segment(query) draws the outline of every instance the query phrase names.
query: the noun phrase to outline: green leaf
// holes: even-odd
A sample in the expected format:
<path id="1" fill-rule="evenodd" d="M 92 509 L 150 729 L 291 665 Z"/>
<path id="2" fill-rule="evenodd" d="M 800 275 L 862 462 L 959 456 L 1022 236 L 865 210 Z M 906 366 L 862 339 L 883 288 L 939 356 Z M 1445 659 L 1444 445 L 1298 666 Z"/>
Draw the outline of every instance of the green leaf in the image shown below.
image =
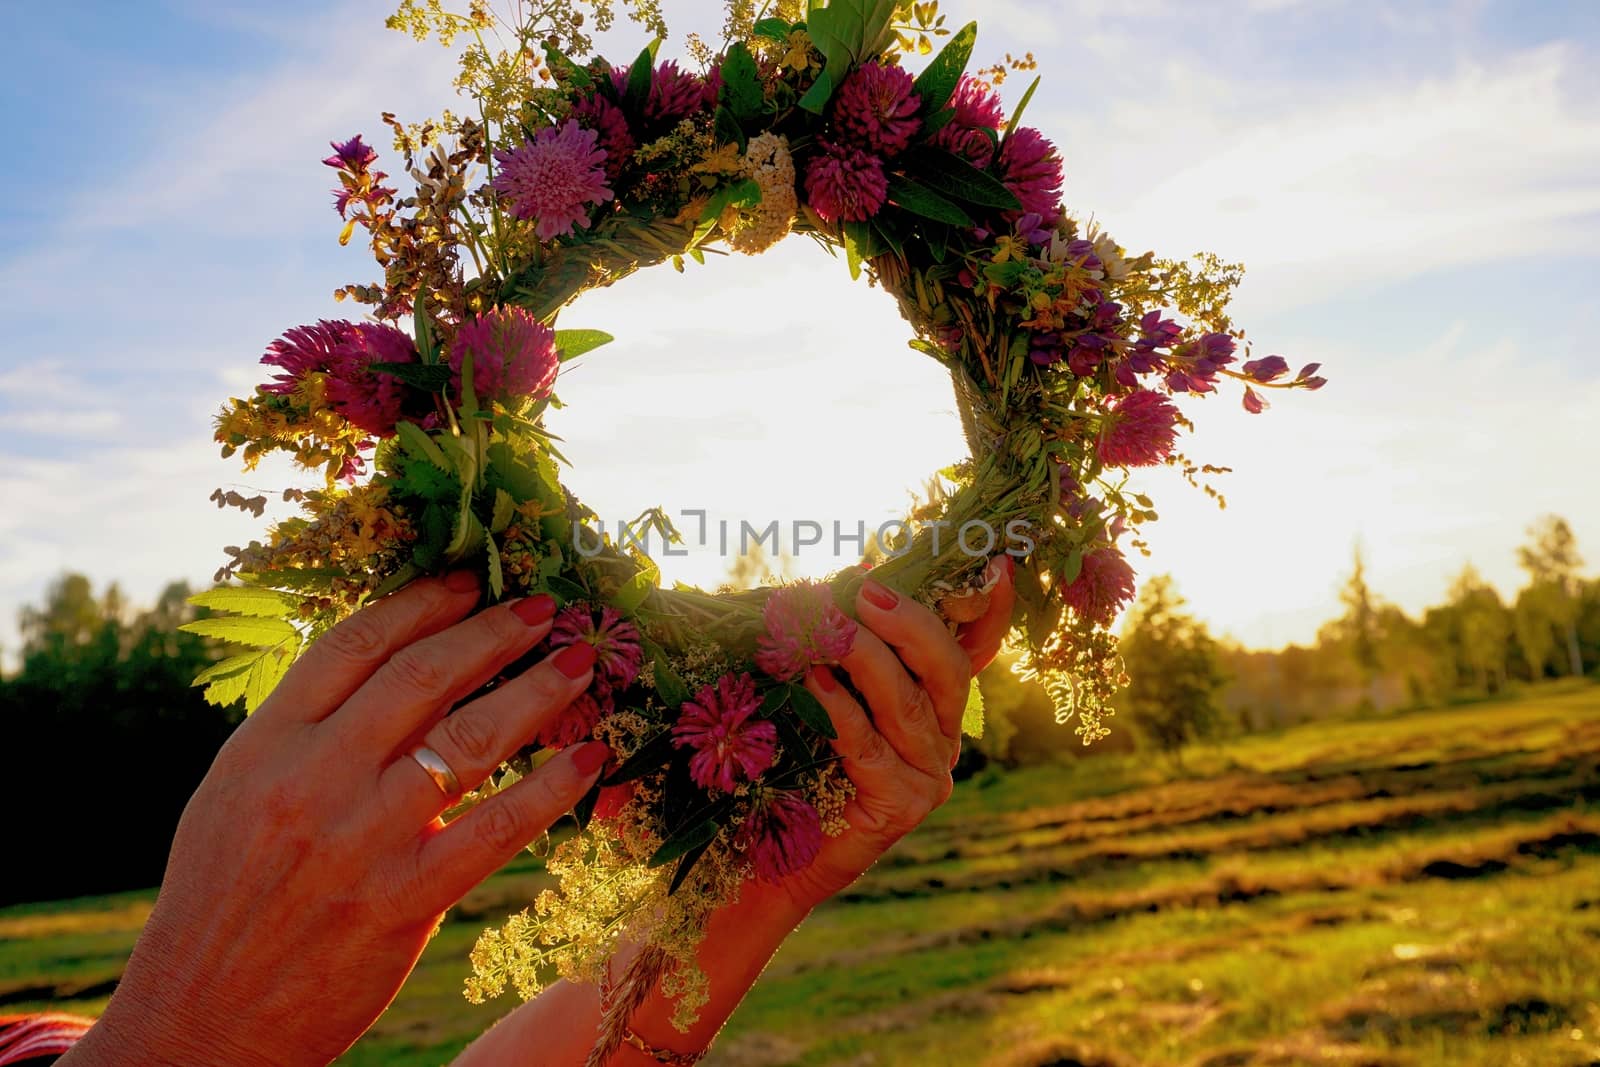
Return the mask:
<path id="1" fill-rule="evenodd" d="M 820 72 L 815 81 L 797 103 L 798 108 L 821 116 L 834 91 L 834 79 L 829 70 L 825 69 Z"/>
<path id="2" fill-rule="evenodd" d="M 632 781 L 658 770 L 670 763 L 675 750 L 671 729 L 663 729 L 640 747 L 601 783 L 607 786 L 617 785 Z"/>
<path id="3" fill-rule="evenodd" d="M 618 591 L 611 601 L 612 605 L 625 616 L 633 616 L 659 584 L 659 569 L 652 563 L 633 575 Z"/>
<path id="4" fill-rule="evenodd" d="M 508 527 L 515 516 L 516 502 L 512 496 L 503 488 L 496 488 L 495 493 L 494 511 L 490 528 L 490 533 L 497 534 L 502 532 Z"/>
<path id="5" fill-rule="evenodd" d="M 721 67 L 722 83 L 718 100 L 741 122 L 755 119 L 761 114 L 764 103 L 764 94 L 759 78 L 757 66 L 746 44 L 742 42 L 736 42 L 727 50 Z"/>
<path id="6" fill-rule="evenodd" d="M 631 118 L 642 117 L 650 95 L 654 74 L 654 64 L 655 52 L 661 42 L 657 39 L 645 47 L 630 68 L 629 76 L 623 99 L 623 107 Z"/>
<path id="7" fill-rule="evenodd" d="M 298 631 L 287 621 L 277 618 L 265 618 L 242 616 L 223 617 L 198 620 L 182 625 L 180 630 L 233 643 L 258 647 L 273 647 L 290 640 L 298 641 Z"/>
<path id="8" fill-rule="evenodd" d="M 259 657 L 249 673 L 244 694 L 246 713 L 251 713 L 260 707 L 287 672 L 294 659 L 297 648 L 289 650 L 279 649 L 268 650 Z"/>
<path id="9" fill-rule="evenodd" d="M 766 692 L 758 714 L 765 719 L 775 719 L 778 714 L 789 701 L 791 695 L 789 686 L 785 684 L 776 686 Z"/>
<path id="10" fill-rule="evenodd" d="M 559 599 L 564 607 L 571 603 L 589 599 L 590 595 L 584 587 L 570 580 L 556 575 L 547 577 L 544 581 L 544 588 Z"/>
<path id="11" fill-rule="evenodd" d="M 1004 136 L 1008 139 L 1017 129 L 1024 111 L 1030 102 L 1041 81 L 1041 77 L 1037 75 L 1024 94 L 1010 118 Z"/>
<path id="12" fill-rule="evenodd" d="M 424 570 L 414 562 L 408 562 L 382 582 L 368 597 L 368 602 L 377 600 L 396 592 L 413 581 L 423 576 Z"/>
<path id="13" fill-rule="evenodd" d="M 1057 584 L 1058 586 L 1070 584 L 1076 580 L 1081 573 L 1084 559 L 1084 552 L 1082 548 L 1075 548 L 1069 555 L 1059 574 Z"/>
<path id="14" fill-rule="evenodd" d="M 687 685 L 671 666 L 663 652 L 654 658 L 652 667 L 656 690 L 661 701 L 669 707 L 677 707 L 689 700 L 692 695 Z"/>
<path id="15" fill-rule="evenodd" d="M 956 226 L 969 227 L 976 225 L 971 217 L 959 206 L 920 183 L 894 175 L 888 182 L 888 202 L 919 216 Z"/>
<path id="16" fill-rule="evenodd" d="M 714 133 L 718 144 L 735 144 L 742 154 L 748 147 L 747 137 L 739 121 L 727 107 L 719 105 L 714 114 Z"/>
<path id="17" fill-rule="evenodd" d="M 863 246 L 870 238 L 869 224 L 865 222 L 845 222 L 842 227 L 844 243 L 849 271 L 852 280 L 859 280 L 862 273 L 862 264 L 864 259 Z"/>
<path id="18" fill-rule="evenodd" d="M 266 618 L 285 618 L 297 611 L 298 603 L 296 599 L 278 591 L 252 586 L 230 586 L 216 588 L 192 595 L 187 602 L 194 606 L 246 616 Z"/>
<path id="19" fill-rule="evenodd" d="M 952 98 L 971 56 L 977 36 L 977 22 L 970 22 L 954 35 L 915 80 L 915 90 L 921 98 L 921 114 L 928 116 L 944 109 Z"/>
<path id="20" fill-rule="evenodd" d="M 826 710 L 812 693 L 799 684 L 789 683 L 790 703 L 799 718 L 808 726 L 829 740 L 837 738 L 837 733 Z"/>
<path id="21" fill-rule="evenodd" d="M 573 808 L 573 815 L 580 833 L 587 829 L 597 804 L 602 785 L 597 781 L 579 801 Z"/>
<path id="22" fill-rule="evenodd" d="M 435 337 L 430 316 L 427 311 L 428 290 L 425 283 L 420 285 L 413 299 L 414 305 L 414 341 L 422 364 L 434 364 L 438 362 L 438 356 L 435 345 Z"/>
<path id="23" fill-rule="evenodd" d="M 691 825 L 669 837 L 649 859 L 647 866 L 652 868 L 662 866 L 714 840 L 720 829 L 720 823 L 717 817 L 713 816 Z"/>
<path id="24" fill-rule="evenodd" d="M 781 43 L 786 42 L 792 30 L 791 24 L 786 20 L 774 17 L 758 20 L 753 26 L 753 35 Z"/>
<path id="25" fill-rule="evenodd" d="M 503 571 L 499 548 L 492 535 L 485 534 L 485 540 L 487 563 L 487 572 L 489 591 L 491 600 L 498 601 L 504 596 L 505 587 Z"/>
<path id="26" fill-rule="evenodd" d="M 715 835 L 710 839 L 685 853 L 679 861 L 669 885 L 668 893 L 669 897 L 678 890 L 699 860 L 709 848 Z"/>
<path id="27" fill-rule="evenodd" d="M 556 348 L 561 362 L 569 361 L 614 341 L 615 337 L 604 331 L 589 329 L 556 330 L 554 337 Z"/>
<path id="28" fill-rule="evenodd" d="M 452 376 L 451 370 L 447 365 L 441 364 L 375 362 L 368 365 L 369 369 L 377 373 L 385 374 L 421 391 L 433 393 L 444 391 L 450 384 Z"/>
<path id="29" fill-rule="evenodd" d="M 247 674 L 261 653 L 257 651 L 228 657 L 214 664 L 197 675 L 190 685 L 196 687 Z"/>
<path id="30" fill-rule="evenodd" d="M 985 727 L 985 706 L 978 680 L 975 676 L 970 682 L 969 691 L 962 718 L 962 733 L 974 738 L 982 738 Z"/>
<path id="31" fill-rule="evenodd" d="M 947 126 L 954 120 L 956 113 L 953 108 L 945 108 L 928 116 L 923 125 L 922 133 L 924 137 L 930 137 Z"/>
<path id="32" fill-rule="evenodd" d="M 593 84 L 592 77 L 588 70 L 576 64 L 562 52 L 547 41 L 544 45 L 544 51 L 548 67 L 561 80 L 580 88 L 590 88 Z"/>
<path id="33" fill-rule="evenodd" d="M 463 354 L 460 371 L 461 381 L 460 389 L 462 393 L 458 399 L 458 408 L 463 419 L 471 419 L 480 409 L 474 383 L 474 360 L 472 351 L 468 350 Z M 463 468 L 462 475 L 464 482 L 473 483 L 476 479 L 475 473 L 470 478 Z"/>
<path id="34" fill-rule="evenodd" d="M 918 146 L 903 153 L 902 163 L 906 170 L 930 188 L 955 200 L 983 207 L 1018 211 L 1022 205 L 1015 194 L 998 179 L 948 151 L 930 146 Z"/>
<path id="35" fill-rule="evenodd" d="M 425 460 L 447 474 L 456 475 L 457 471 L 434 440 L 417 424 L 405 420 L 396 424 L 397 435 L 403 449 L 407 453 Z"/>

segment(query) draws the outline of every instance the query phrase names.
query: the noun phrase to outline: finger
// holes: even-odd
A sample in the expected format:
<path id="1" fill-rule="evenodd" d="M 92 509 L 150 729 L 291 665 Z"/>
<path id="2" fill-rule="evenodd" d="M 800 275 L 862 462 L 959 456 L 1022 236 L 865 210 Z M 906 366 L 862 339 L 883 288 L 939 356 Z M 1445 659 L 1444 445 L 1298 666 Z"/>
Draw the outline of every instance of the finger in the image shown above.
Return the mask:
<path id="1" fill-rule="evenodd" d="M 463 793 L 480 785 L 500 764 L 524 746 L 545 723 L 558 718 L 589 685 L 596 656 L 595 646 L 582 641 L 565 647 L 505 685 L 445 716 L 427 732 L 421 743 L 432 749 L 454 773 Z M 417 828 L 442 812 L 457 798 L 445 794 L 415 759 L 403 754 L 385 769 L 379 783 L 379 804 L 375 808 L 399 826 Z"/>
<path id="2" fill-rule="evenodd" d="M 562 751 L 506 790 L 485 801 L 423 840 L 418 863 L 419 877 L 425 893 L 434 897 L 429 906 L 432 912 L 443 911 L 504 864 L 576 804 L 594 783 L 611 755 L 609 748 L 601 742 L 586 742 Z"/>
<path id="3" fill-rule="evenodd" d="M 549 633 L 555 610 L 555 600 L 545 594 L 490 608 L 448 629 L 399 649 L 329 721 L 344 751 L 368 754 L 381 767 L 400 746 L 430 726 L 448 707 L 477 690 Z"/>
<path id="4" fill-rule="evenodd" d="M 991 560 L 985 573 L 986 585 L 989 589 L 989 605 L 983 616 L 963 626 L 958 633 L 958 642 L 968 655 L 973 675 L 980 672 L 993 661 L 1010 629 L 1015 600 L 1013 577 L 1016 562 L 1010 555 L 1001 555 Z"/>
<path id="5" fill-rule="evenodd" d="M 802 682 L 824 707 L 837 735 L 831 742 L 832 749 L 840 758 L 844 771 L 859 790 L 874 792 L 893 792 L 897 781 L 912 770 L 873 725 L 865 709 L 840 683 L 827 666 L 817 666 L 807 672 Z"/>
<path id="6" fill-rule="evenodd" d="M 288 672 L 254 717 L 295 719 L 314 722 L 327 717 L 361 687 L 396 652 L 463 619 L 479 601 L 479 587 L 476 575 L 462 570 L 438 579 L 422 579 L 343 620 L 311 645 Z"/>
<path id="7" fill-rule="evenodd" d="M 950 741 L 942 732 L 929 694 L 910 675 L 892 650 L 864 626 L 859 628 L 851 649 L 840 662 L 866 701 L 874 726 L 905 762 L 928 773 L 937 773 L 947 764 Z M 957 650 L 962 665 L 967 661 Z"/>
<path id="8" fill-rule="evenodd" d="M 864 583 L 857 598 L 858 616 L 872 633 L 894 648 L 898 656 L 897 666 L 902 663 L 914 674 L 931 701 L 937 720 L 937 727 L 946 738 L 958 738 L 971 675 L 970 660 L 943 622 L 931 610 L 873 581 Z M 870 706 L 877 710 L 877 705 L 868 693 Z"/>

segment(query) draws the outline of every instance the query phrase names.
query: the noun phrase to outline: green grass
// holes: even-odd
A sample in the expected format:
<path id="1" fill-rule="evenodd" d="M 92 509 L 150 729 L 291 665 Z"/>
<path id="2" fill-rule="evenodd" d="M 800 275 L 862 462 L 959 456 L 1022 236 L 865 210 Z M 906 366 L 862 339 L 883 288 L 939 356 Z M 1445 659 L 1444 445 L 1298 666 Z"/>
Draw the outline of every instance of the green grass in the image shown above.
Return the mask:
<path id="1" fill-rule="evenodd" d="M 1145 758 L 1102 758 L 1008 774 L 981 774 L 842 899 L 820 909 L 785 946 L 724 1034 L 710 1062 L 728 1065 L 947 1064 L 1229 1067 L 1276 1064 L 1514 1065 L 1573 1067 L 1600 1062 L 1600 688 L 1551 685 L 1511 701 L 1305 727 L 1189 751 L 1181 774 Z M 101 1010 L 151 903 L 150 892 L 0 910 L 0 1010 Z M 445 925 L 394 1006 L 343 1063 L 429 1065 L 445 1062 L 507 1006 L 471 1007 L 459 995 L 467 951 L 481 926 L 526 903 L 544 880 L 532 858 L 481 887 Z"/>

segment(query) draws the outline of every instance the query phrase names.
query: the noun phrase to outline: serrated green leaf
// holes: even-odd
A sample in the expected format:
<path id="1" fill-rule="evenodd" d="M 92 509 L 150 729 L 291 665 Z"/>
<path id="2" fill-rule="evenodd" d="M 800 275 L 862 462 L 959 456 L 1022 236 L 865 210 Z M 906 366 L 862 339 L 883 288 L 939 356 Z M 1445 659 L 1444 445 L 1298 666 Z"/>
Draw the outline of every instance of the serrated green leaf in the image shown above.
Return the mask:
<path id="1" fill-rule="evenodd" d="M 247 674 L 261 652 L 251 652 L 225 658 L 204 670 L 193 679 L 191 686 L 209 685 L 221 680 Z"/>
<path id="2" fill-rule="evenodd" d="M 268 650 L 261 655 L 248 674 L 244 695 L 246 714 L 252 713 L 260 707 L 287 672 L 293 661 L 297 644 L 296 648 Z"/>
<path id="3" fill-rule="evenodd" d="M 590 329 L 555 330 L 554 340 L 560 361 L 565 362 L 569 361 L 614 341 L 614 336 L 603 331 Z"/>
<path id="4" fill-rule="evenodd" d="M 226 586 L 204 591 L 190 596 L 186 603 L 199 607 L 246 616 L 265 618 L 286 618 L 295 613 L 298 607 L 298 601 L 284 593 L 256 586 Z"/>
<path id="5" fill-rule="evenodd" d="M 1022 206 L 1017 196 L 998 179 L 948 151 L 931 146 L 919 146 L 906 151 L 901 158 L 901 164 L 911 176 L 935 191 L 958 201 L 983 207 L 1018 211 Z"/>
<path id="6" fill-rule="evenodd" d="M 288 622 L 278 618 L 264 618 L 244 616 L 229 616 L 198 620 L 182 625 L 180 630 L 233 643 L 261 648 L 272 647 L 289 640 L 298 640 L 298 631 Z"/>
<path id="7" fill-rule="evenodd" d="M 403 449 L 406 453 L 428 462 L 447 474 L 454 475 L 458 473 L 453 465 L 445 456 L 435 441 L 417 424 L 405 420 L 396 424 L 397 437 Z"/>
<path id="8" fill-rule="evenodd" d="M 789 703 L 800 719 L 814 731 L 831 740 L 837 738 L 837 733 L 825 708 L 809 690 L 796 683 L 788 683 Z"/>
<path id="9" fill-rule="evenodd" d="M 921 113 L 926 117 L 943 110 L 952 98 L 970 59 L 977 37 L 977 22 L 970 22 L 954 35 L 915 80 L 915 90 L 921 98 Z"/>
<path id="10" fill-rule="evenodd" d="M 487 563 L 487 574 L 490 597 L 492 601 L 498 601 L 503 597 L 505 589 L 503 571 L 499 548 L 492 535 L 485 534 L 485 540 Z"/>
<path id="11" fill-rule="evenodd" d="M 248 685 L 250 673 L 248 668 L 244 670 L 216 680 L 207 685 L 203 695 L 206 702 L 214 706 L 223 707 L 231 706 L 244 696 Z"/>
<path id="12" fill-rule="evenodd" d="M 496 488 L 495 493 L 493 515 L 489 533 L 496 534 L 502 533 L 510 524 L 516 513 L 516 501 L 504 488 Z"/>
<path id="13" fill-rule="evenodd" d="M 985 708 L 983 696 L 977 678 L 973 677 L 970 682 L 969 691 L 962 718 L 962 733 L 976 739 L 982 737 L 985 729 Z"/>
<path id="14" fill-rule="evenodd" d="M 893 176 L 888 181 L 888 200 L 902 209 L 925 218 L 955 226 L 970 227 L 975 224 L 970 215 L 956 204 L 938 193 L 919 183 L 903 177 Z"/>

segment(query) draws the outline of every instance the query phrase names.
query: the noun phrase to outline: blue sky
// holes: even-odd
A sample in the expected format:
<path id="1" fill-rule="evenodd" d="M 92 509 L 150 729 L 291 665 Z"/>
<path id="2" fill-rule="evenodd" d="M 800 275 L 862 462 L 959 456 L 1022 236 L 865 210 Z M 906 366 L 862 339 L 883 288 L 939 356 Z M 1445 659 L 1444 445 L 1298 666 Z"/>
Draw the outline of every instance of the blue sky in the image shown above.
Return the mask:
<path id="1" fill-rule="evenodd" d="M 1469 558 L 1508 592 L 1518 581 L 1512 551 L 1524 527 L 1544 510 L 1568 514 L 1592 560 L 1600 564 L 1600 496 L 1590 464 L 1600 442 L 1600 298 L 1600 4 L 1085 1 L 945 2 L 951 23 L 979 18 L 981 59 L 1033 49 L 1046 79 L 1027 117 L 1062 146 L 1070 208 L 1096 218 L 1132 251 L 1216 251 L 1251 268 L 1236 306 L 1259 352 L 1324 363 L 1333 384 L 1317 395 L 1291 394 L 1253 420 L 1229 397 L 1196 405 L 1193 455 L 1232 466 L 1225 513 L 1169 479 L 1151 479 L 1163 515 L 1142 573 L 1174 572 L 1198 611 L 1254 644 L 1306 639 L 1327 614 L 1354 543 L 1364 544 L 1378 588 L 1410 610 L 1435 600 Z M 121 580 L 135 599 L 149 599 L 169 577 L 201 581 L 256 524 L 206 503 L 216 485 L 283 488 L 292 476 L 278 468 L 245 479 L 209 445 L 209 417 L 226 395 L 252 386 L 263 346 L 288 326 L 341 312 L 330 290 L 373 273 L 359 249 L 339 249 L 322 156 L 328 140 L 361 130 L 385 150 L 378 111 L 421 117 L 449 104 L 450 54 L 383 30 L 384 3 L 193 3 L 80 3 L 18 23 L 0 49 L 11 164 L 0 173 L 0 306 L 7 328 L 0 375 L 0 644 L 12 644 L 8 620 L 64 568 Z M 888 517 L 919 476 L 954 458 L 959 445 L 946 383 L 904 346 L 906 333 L 884 295 L 850 283 L 821 253 L 793 241 L 756 264 L 728 261 L 687 275 L 649 274 L 580 302 L 567 321 L 610 329 L 620 340 L 563 381 L 560 426 L 580 467 L 571 480 L 605 515 L 631 515 L 652 504 L 752 517 Z M 721 25 L 713 3 L 666 1 L 674 39 Z M 630 25 L 604 39 L 610 53 L 633 56 L 644 36 Z M 714 581 L 722 561 L 703 557 L 675 566 L 689 580 Z"/>

